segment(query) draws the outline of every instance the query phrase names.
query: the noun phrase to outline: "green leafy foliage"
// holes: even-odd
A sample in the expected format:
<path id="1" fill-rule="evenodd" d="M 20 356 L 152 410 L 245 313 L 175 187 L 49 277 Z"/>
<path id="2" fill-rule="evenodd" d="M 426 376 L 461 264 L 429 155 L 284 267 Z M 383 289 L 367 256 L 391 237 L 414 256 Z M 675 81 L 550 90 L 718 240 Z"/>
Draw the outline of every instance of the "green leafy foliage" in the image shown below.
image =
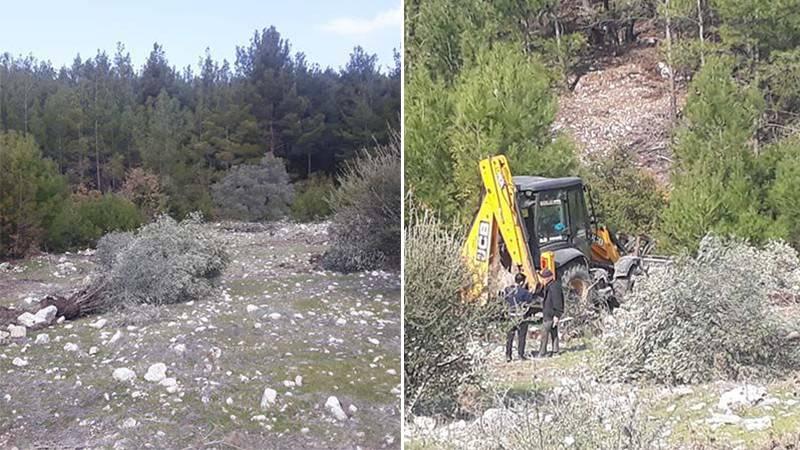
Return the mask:
<path id="1" fill-rule="evenodd" d="M 251 221 L 272 220 L 278 219 L 288 214 L 293 195 L 293 190 L 283 159 L 276 157 L 272 154 L 267 154 L 258 165 L 243 165 L 234 167 L 220 182 L 212 186 L 213 197 L 220 216 L 231 219 Z"/>
<path id="2" fill-rule="evenodd" d="M 550 89 L 550 79 L 546 67 L 534 57 L 525 56 L 514 44 L 499 44 L 493 48 L 481 50 L 474 63 L 456 79 L 451 89 L 422 73 L 415 74 L 411 82 L 407 112 L 406 160 L 409 186 L 421 203 L 430 205 L 448 217 L 470 213 L 477 204 L 481 185 L 477 165 L 480 159 L 497 154 L 504 154 L 509 157 L 517 174 L 534 174 L 544 176 L 563 176 L 576 171 L 577 163 L 572 144 L 563 136 L 551 134 L 550 128 L 555 116 L 557 101 Z"/>
<path id="3" fill-rule="evenodd" d="M 491 326 L 491 319 L 498 316 L 498 302 L 490 302 L 483 306 L 477 304 L 465 305 L 461 295 L 463 291 L 471 287 L 471 273 L 461 255 L 464 233 L 460 227 L 448 228 L 434 213 L 411 206 L 405 235 L 404 350 L 405 394 L 404 399 L 408 413 L 420 415 L 453 414 L 459 410 L 457 399 L 461 390 L 480 382 L 482 363 L 470 349 L 468 344 L 480 333 L 487 332 Z"/>
<path id="4" fill-rule="evenodd" d="M 663 246 L 670 250 L 686 249 L 695 250 L 700 238 L 710 231 L 762 241 L 770 237 L 777 237 L 769 218 L 762 214 L 765 209 L 763 186 L 760 182 L 761 169 L 754 147 L 758 119 L 765 105 L 757 90 L 752 87 L 741 87 L 731 76 L 730 60 L 711 58 L 693 81 L 685 109 L 685 122 L 678 132 L 673 151 L 677 159 L 669 205 L 661 215 L 661 229 Z"/>
<path id="5" fill-rule="evenodd" d="M 595 156 L 589 159 L 586 180 L 592 189 L 592 194 L 601 222 L 615 231 L 635 235 L 644 234 L 653 235 L 658 227 L 658 218 L 662 210 L 666 205 L 666 196 L 653 177 L 635 165 L 634 155 L 622 148 L 617 148 L 607 155 Z"/>
<path id="6" fill-rule="evenodd" d="M 338 178 L 339 186 L 331 197 L 332 216 L 330 229 L 331 246 L 322 259 L 322 265 L 329 269 L 347 272 L 380 268 L 399 269 L 401 252 L 401 215 L 402 211 L 401 162 L 401 148 L 399 136 L 395 134 L 390 144 L 363 151 Z"/>
<path id="7" fill-rule="evenodd" d="M 303 222 L 307 222 L 320 220 L 330 216 L 332 212 L 330 204 L 330 198 L 335 188 L 333 181 L 329 178 L 321 176 L 313 176 L 306 180 L 295 184 L 296 194 L 291 205 L 291 214 L 293 219 Z"/>
<path id="8" fill-rule="evenodd" d="M 644 380 L 670 384 L 707 382 L 714 380 L 744 380 L 754 376 L 774 375 L 797 369 L 800 365 L 800 353 L 795 346 L 787 345 L 785 339 L 798 326 L 786 320 L 770 305 L 770 297 L 782 288 L 791 287 L 797 280 L 797 252 L 777 242 L 760 251 L 738 240 L 725 240 L 710 235 L 701 241 L 696 258 L 685 257 L 642 280 L 628 296 L 625 303 L 604 335 L 598 371 L 603 378 L 616 381 Z"/>
<path id="9" fill-rule="evenodd" d="M 462 74 L 455 87 L 453 98 L 454 106 L 454 117 L 451 132 L 451 150 L 454 168 L 453 180 L 460 188 L 457 194 L 459 200 L 477 206 L 481 184 L 476 164 L 479 160 L 494 154 L 504 154 L 508 156 L 517 174 L 534 174 L 542 176 L 565 176 L 578 166 L 572 147 L 565 138 L 552 136 L 549 128 L 554 119 L 558 101 L 550 89 L 547 72 L 543 64 L 522 54 L 513 44 L 503 44 L 491 49 L 485 49 L 478 57 L 474 67 Z"/>
<path id="10" fill-rule="evenodd" d="M 452 180 L 453 163 L 448 135 L 453 119 L 452 95 L 443 82 L 435 81 L 424 70 L 418 70 L 410 79 L 406 92 L 405 115 L 405 134 L 404 145 L 405 167 L 404 173 L 407 186 L 421 202 L 449 217 L 454 216 L 460 209 L 453 200 L 459 188 Z"/>
<path id="11" fill-rule="evenodd" d="M 140 228 L 133 233 L 110 233 L 99 240 L 97 256 L 100 263 L 88 286 L 66 300 L 75 304 L 82 315 L 124 308 L 135 308 L 141 305 L 164 305 L 201 299 L 212 293 L 230 258 L 225 249 L 225 242 L 212 230 L 203 224 L 202 216 L 194 212 L 180 223 L 165 215 L 159 216 L 155 221 Z"/>
<path id="12" fill-rule="evenodd" d="M 53 220 L 47 231 L 46 248 L 52 251 L 62 251 L 87 247 L 95 244 L 100 237 L 107 233 L 114 231 L 127 231 L 135 229 L 143 223 L 144 217 L 138 208 L 129 200 L 120 195 L 111 193 L 105 194 L 92 192 L 87 194 L 74 194 L 69 201 L 65 203 Z"/>
<path id="13" fill-rule="evenodd" d="M 45 231 L 53 220 L 67 192 L 66 182 L 58 173 L 53 162 L 43 158 L 33 136 L 12 132 L 0 133 L 0 258 L 11 257 L 21 257 L 34 250 L 44 237 Z"/>
<path id="14" fill-rule="evenodd" d="M 140 167 L 157 176 L 167 212 L 182 217 L 192 211 L 212 212 L 213 204 L 210 189 L 233 166 L 255 164 L 268 151 L 287 161 L 287 170 L 300 180 L 314 173 L 334 174 L 360 149 L 375 142 L 386 144 L 390 128 L 399 128 L 400 92 L 400 59 L 386 71 L 386 63 L 360 47 L 355 47 L 348 62 L 339 70 L 323 68 L 306 60 L 274 27 L 255 31 L 247 44 L 237 48 L 235 62 L 213 61 L 208 52 L 201 60 L 199 74 L 190 69 L 181 71 L 170 65 L 165 49 L 156 42 L 141 68 L 135 67 L 130 55 L 120 43 L 112 56 L 101 50 L 87 59 L 77 57 L 71 65 L 59 68 L 31 56 L 16 58 L 0 49 L 0 128 L 34 136 L 43 157 L 52 160 L 74 190 L 81 185 L 104 193 L 120 191 L 129 170 Z M 148 216 L 163 211 L 150 205 L 145 208 Z"/>

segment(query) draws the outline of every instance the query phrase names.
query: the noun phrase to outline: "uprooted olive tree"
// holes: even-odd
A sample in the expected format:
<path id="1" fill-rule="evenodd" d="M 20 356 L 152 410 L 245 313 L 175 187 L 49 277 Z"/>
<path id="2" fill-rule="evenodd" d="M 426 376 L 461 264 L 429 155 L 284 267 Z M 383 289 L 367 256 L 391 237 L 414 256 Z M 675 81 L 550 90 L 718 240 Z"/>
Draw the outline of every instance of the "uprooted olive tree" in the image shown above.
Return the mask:
<path id="1" fill-rule="evenodd" d="M 639 282 L 604 333 L 598 367 L 602 378 L 621 381 L 640 380 L 671 384 L 686 384 L 707 382 L 713 380 L 739 380 L 754 376 L 777 375 L 800 367 L 800 348 L 797 344 L 798 326 L 780 313 L 779 304 L 796 297 L 800 288 L 800 267 L 796 251 L 784 243 L 774 242 L 759 250 L 739 240 L 729 240 L 709 235 L 702 240 L 698 253 L 693 257 L 685 256 Z"/>
<path id="2" fill-rule="evenodd" d="M 167 216 L 161 216 L 154 222 L 144 226 L 134 233 L 111 233 L 103 237 L 98 243 L 96 255 L 98 267 L 91 275 L 89 283 L 79 291 L 68 297 L 51 296 L 42 301 L 42 306 L 53 304 L 59 309 L 58 314 L 69 318 L 135 305 L 158 305 L 184 302 L 202 298 L 210 294 L 229 261 L 223 242 L 211 230 L 204 226 L 200 215 L 191 215 L 180 223 Z"/>

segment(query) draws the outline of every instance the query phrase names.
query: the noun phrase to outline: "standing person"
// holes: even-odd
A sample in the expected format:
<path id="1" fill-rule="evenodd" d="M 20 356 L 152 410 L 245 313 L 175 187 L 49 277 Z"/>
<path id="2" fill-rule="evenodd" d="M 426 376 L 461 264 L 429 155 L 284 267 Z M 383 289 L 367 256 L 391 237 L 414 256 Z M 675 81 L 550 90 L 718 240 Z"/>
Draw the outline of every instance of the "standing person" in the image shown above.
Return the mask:
<path id="1" fill-rule="evenodd" d="M 525 355 L 525 350 L 528 326 L 528 320 L 533 311 L 530 307 L 533 300 L 533 295 L 526 286 L 526 276 L 522 273 L 515 274 L 515 284 L 506 288 L 505 295 L 505 299 L 508 304 L 510 315 L 514 324 L 508 332 L 506 342 L 506 362 L 512 361 L 512 353 L 514 336 L 517 335 L 518 343 L 518 353 L 520 360 L 524 360 L 528 359 Z"/>
<path id="2" fill-rule="evenodd" d="M 552 272 L 548 269 L 544 269 L 541 273 L 545 285 L 544 290 L 544 298 L 542 307 L 543 319 L 540 347 L 537 357 L 543 357 L 547 356 L 547 351 L 548 341 L 552 341 L 552 349 L 554 355 L 559 353 L 558 323 L 564 311 L 563 295 L 561 281 L 555 278 Z"/>

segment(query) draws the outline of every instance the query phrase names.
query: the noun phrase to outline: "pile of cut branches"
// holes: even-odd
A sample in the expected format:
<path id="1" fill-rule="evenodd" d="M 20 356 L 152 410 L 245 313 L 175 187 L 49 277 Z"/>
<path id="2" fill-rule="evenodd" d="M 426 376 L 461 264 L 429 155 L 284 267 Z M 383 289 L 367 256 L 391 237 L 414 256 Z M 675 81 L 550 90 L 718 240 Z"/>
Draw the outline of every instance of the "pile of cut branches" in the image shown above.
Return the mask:
<path id="1" fill-rule="evenodd" d="M 144 226 L 134 233 L 111 233 L 103 237 L 98 244 L 97 252 L 98 268 L 93 272 L 87 285 L 69 296 L 49 296 L 39 302 L 42 307 L 56 305 L 59 315 L 69 319 L 139 304 L 159 305 L 184 302 L 202 298 L 210 294 L 229 261 L 223 242 L 210 230 L 202 225 L 202 218 L 198 215 L 191 215 L 180 223 L 167 216 L 161 216 L 154 222 Z"/>

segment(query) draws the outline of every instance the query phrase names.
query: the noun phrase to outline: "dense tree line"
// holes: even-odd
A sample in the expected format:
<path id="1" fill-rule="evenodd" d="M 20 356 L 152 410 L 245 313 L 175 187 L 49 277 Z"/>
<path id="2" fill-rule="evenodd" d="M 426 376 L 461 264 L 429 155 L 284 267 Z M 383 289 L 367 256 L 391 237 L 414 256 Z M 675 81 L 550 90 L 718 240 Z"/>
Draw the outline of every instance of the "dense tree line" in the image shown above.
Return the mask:
<path id="1" fill-rule="evenodd" d="M 800 245 L 800 133 L 800 0 L 770 2 L 731 0 L 543 0 L 501 1 L 412 0 L 406 3 L 406 184 L 418 200 L 449 217 L 469 218 L 478 199 L 477 159 L 502 152 L 510 157 L 515 172 L 551 176 L 581 174 L 602 187 L 597 194 L 611 226 L 630 232 L 658 235 L 660 248 L 668 251 L 695 250 L 705 232 L 732 234 L 758 242 L 779 237 Z M 665 64 L 671 101 L 665 115 L 672 118 L 673 174 L 665 191 L 633 167 L 619 168 L 632 160 L 624 152 L 580 165 L 568 137 L 552 129 L 557 95 L 572 88 L 583 73 L 601 57 L 620 54 L 636 46 L 654 46 Z M 679 112 L 677 96 L 682 87 L 689 91 L 686 106 Z M 647 41 L 640 39 L 642 32 L 648 33 Z"/>
<path id="2" fill-rule="evenodd" d="M 342 69 L 322 68 L 307 61 L 303 53 L 293 53 L 289 42 L 274 27 L 255 32 L 248 44 L 237 48 L 235 62 L 213 60 L 207 50 L 196 69 L 171 67 L 163 48 L 156 43 L 142 67 L 136 69 L 122 43 L 111 56 L 102 51 L 87 60 L 77 56 L 71 65 L 59 68 L 31 56 L 19 57 L 0 53 L 0 180 L 0 256 L 20 256 L 40 243 L 49 249 L 63 249 L 91 243 L 104 232 L 119 228 L 131 228 L 163 211 L 181 217 L 192 210 L 225 217 L 230 196 L 214 196 L 212 186 L 228 184 L 246 168 L 256 167 L 268 155 L 275 160 L 276 180 L 264 180 L 284 187 L 255 186 L 256 190 L 291 192 L 288 182 L 313 178 L 314 196 L 325 196 L 331 178 L 361 149 L 387 143 L 392 129 L 400 129 L 400 57 L 396 54 L 393 66 L 383 71 L 376 56 L 357 46 Z M 287 211 L 291 195 L 263 199 L 256 210 Z M 303 217 L 316 217 L 325 213 L 307 208 L 318 203 L 303 199 Z M 268 218 L 247 213 L 247 217 L 258 220 Z"/>
<path id="3" fill-rule="evenodd" d="M 0 131 L 13 130 L 34 137 L 44 156 L 54 161 L 60 173 L 67 175 L 71 185 L 83 185 L 102 192 L 119 189 L 129 168 L 141 167 L 159 176 L 171 199 L 170 209 L 179 212 L 208 207 L 209 186 L 234 165 L 258 162 L 268 151 L 287 160 L 290 173 L 302 178 L 319 171 L 333 173 L 360 148 L 388 140 L 388 129 L 398 125 L 400 98 L 399 57 L 388 74 L 381 70 L 376 57 L 358 47 L 353 50 L 350 60 L 342 70 L 324 69 L 308 62 L 302 53 L 293 54 L 289 43 L 274 27 L 255 32 L 249 44 L 237 48 L 235 62 L 215 62 L 206 51 L 197 69 L 170 67 L 164 48 L 156 43 L 143 66 L 137 71 L 122 43 L 111 57 L 101 50 L 92 58 L 76 57 L 71 66 L 58 69 L 31 56 L 17 58 L 7 53 L 0 55 Z"/>

